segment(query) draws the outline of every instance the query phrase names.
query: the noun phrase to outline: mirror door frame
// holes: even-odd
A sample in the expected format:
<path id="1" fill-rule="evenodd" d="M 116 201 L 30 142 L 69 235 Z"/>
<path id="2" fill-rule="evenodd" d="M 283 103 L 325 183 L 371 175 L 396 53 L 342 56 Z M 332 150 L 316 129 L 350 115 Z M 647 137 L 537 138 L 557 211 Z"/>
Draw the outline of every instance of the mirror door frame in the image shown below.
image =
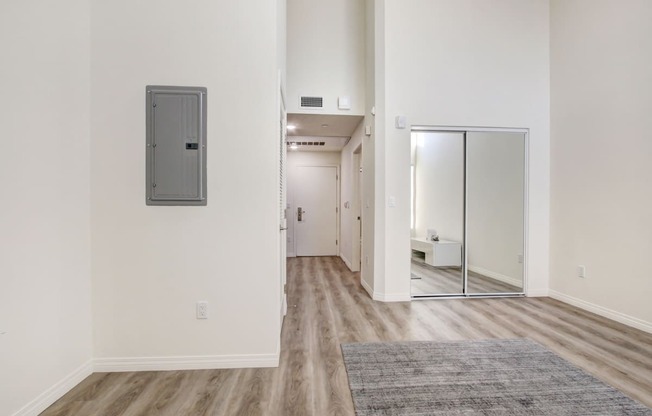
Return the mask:
<path id="1" fill-rule="evenodd" d="M 410 138 L 416 132 L 453 133 L 464 133 L 464 182 L 463 245 L 462 261 L 463 277 L 463 286 L 461 294 L 435 294 L 411 295 L 412 300 L 427 299 L 480 298 L 501 297 L 522 297 L 526 295 L 528 284 L 528 262 L 529 209 L 529 128 L 493 127 L 472 127 L 450 126 L 416 125 L 411 126 Z M 490 293 L 468 293 L 468 276 L 467 219 L 467 192 L 468 170 L 466 153 L 467 137 L 468 132 L 501 133 L 519 133 L 524 135 L 524 144 L 523 211 L 523 286 L 521 292 Z"/>

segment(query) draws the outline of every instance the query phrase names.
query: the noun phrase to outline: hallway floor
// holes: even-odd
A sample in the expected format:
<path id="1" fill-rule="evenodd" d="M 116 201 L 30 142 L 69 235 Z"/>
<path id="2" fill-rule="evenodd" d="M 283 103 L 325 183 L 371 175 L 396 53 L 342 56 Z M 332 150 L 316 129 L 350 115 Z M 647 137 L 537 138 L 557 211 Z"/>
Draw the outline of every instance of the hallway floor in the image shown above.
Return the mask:
<path id="1" fill-rule="evenodd" d="M 60 415 L 241 415 L 300 416 L 354 415 L 353 407 L 339 343 L 370 341 L 449 340 L 528 337 L 543 344 L 564 358 L 643 403 L 652 406 L 652 334 L 648 334 L 548 298 L 525 298 L 417 301 L 409 303 L 384 303 L 372 301 L 359 283 L 359 274 L 350 272 L 338 257 L 288 258 L 288 310 L 282 333 L 282 351 L 279 368 L 124 373 L 94 373 L 42 414 L 47 416 Z"/>

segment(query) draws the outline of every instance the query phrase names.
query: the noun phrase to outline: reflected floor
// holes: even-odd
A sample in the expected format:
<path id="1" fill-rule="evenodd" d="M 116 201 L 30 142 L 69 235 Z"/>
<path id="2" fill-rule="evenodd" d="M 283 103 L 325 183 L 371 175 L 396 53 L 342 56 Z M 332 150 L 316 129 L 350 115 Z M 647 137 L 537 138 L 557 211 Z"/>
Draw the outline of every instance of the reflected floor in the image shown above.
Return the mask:
<path id="1" fill-rule="evenodd" d="M 458 294 L 462 293 L 462 271 L 461 267 L 434 267 L 425 263 L 425 259 L 418 254 L 412 254 L 412 270 L 411 291 L 412 295 L 441 294 Z M 468 275 L 469 281 L 469 293 L 497 293 L 522 292 L 521 288 L 494 279 L 474 272 L 469 271 Z"/>

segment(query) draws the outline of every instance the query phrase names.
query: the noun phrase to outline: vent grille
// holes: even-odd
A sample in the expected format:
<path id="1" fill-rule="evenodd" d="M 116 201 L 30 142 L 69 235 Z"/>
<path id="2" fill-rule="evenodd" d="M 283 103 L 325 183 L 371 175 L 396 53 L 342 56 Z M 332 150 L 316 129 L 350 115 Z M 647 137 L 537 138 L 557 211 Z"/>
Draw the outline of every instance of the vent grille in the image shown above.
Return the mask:
<path id="1" fill-rule="evenodd" d="M 322 141 L 300 141 L 302 142 L 296 141 L 298 142 L 289 142 L 287 143 L 291 146 L 324 146 L 326 142 Z"/>
<path id="2" fill-rule="evenodd" d="M 323 108 L 323 97 L 309 96 L 301 96 L 300 99 L 300 107 L 303 108 Z"/>

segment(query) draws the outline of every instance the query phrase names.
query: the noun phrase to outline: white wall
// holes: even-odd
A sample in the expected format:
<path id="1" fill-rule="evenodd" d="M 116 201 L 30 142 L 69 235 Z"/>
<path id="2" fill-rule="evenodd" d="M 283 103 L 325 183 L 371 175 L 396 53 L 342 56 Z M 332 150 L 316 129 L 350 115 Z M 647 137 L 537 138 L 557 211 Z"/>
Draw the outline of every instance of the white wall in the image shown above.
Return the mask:
<path id="1" fill-rule="evenodd" d="M 359 165 L 361 161 L 353 154 L 362 143 L 364 132 L 364 121 L 361 121 L 354 132 L 350 140 L 341 152 L 341 189 L 340 208 L 341 216 L 340 255 L 351 270 L 355 271 L 359 271 L 359 264 L 356 264 L 354 253 L 354 245 L 359 243 L 360 240 L 359 229 L 357 225 L 357 218 L 360 208 L 360 182 Z"/>
<path id="2" fill-rule="evenodd" d="M 428 229 L 434 228 L 442 240 L 448 240 L 462 243 L 464 239 L 464 133 L 442 133 L 426 132 L 413 134 L 415 142 L 415 237 L 426 238 Z"/>
<path id="3" fill-rule="evenodd" d="M 364 85 L 365 70 L 364 41 L 365 36 L 364 27 L 365 0 L 336 0 L 322 1 L 300 0 L 287 0 L 287 31 L 288 113 L 311 113 L 317 110 L 299 109 L 299 96 L 304 95 L 324 96 L 324 108 L 317 112 L 324 114 L 347 114 L 364 115 Z M 351 110 L 338 110 L 337 101 L 338 96 L 348 96 L 351 100 Z"/>
<path id="4" fill-rule="evenodd" d="M 67 0 L 62 2 L 9 0 L 0 3 L 0 88 L 3 98 L 0 102 L 0 187 L 3 193 L 0 209 L 0 388 L 0 415 L 11 415 L 23 408 L 20 414 L 36 414 L 91 371 L 92 345 L 91 321 L 89 140 L 89 6 L 87 1 Z"/>
<path id="5" fill-rule="evenodd" d="M 376 120 L 385 117 L 381 124 L 386 136 L 376 135 L 376 182 L 377 202 L 382 204 L 375 213 L 382 218 L 375 230 L 376 246 L 385 245 L 376 257 L 384 258 L 383 270 L 375 270 L 374 289 L 396 299 L 408 299 L 410 287 L 409 239 L 410 235 L 410 129 L 395 129 L 394 124 L 395 115 L 405 115 L 410 125 L 430 125 L 524 127 L 530 128 L 530 160 L 529 265 L 529 294 L 546 294 L 548 288 L 549 232 L 549 10 L 548 0 L 501 0 L 480 2 L 476 0 L 377 0 L 376 9 L 384 7 L 384 18 L 375 21 L 384 23 L 384 59 L 376 58 L 376 63 L 384 62 L 384 78 L 376 80 Z M 396 198 L 396 207 L 382 212 L 390 195 Z M 379 100 L 379 90 L 384 90 L 384 96 Z"/>
<path id="6" fill-rule="evenodd" d="M 652 331 L 652 280 L 650 276 L 650 254 L 652 250 L 652 195 L 649 190 L 652 177 L 652 135 L 649 124 L 652 107 L 652 2 L 645 0 L 618 1 L 614 0 L 554 0 L 551 10 L 552 108 L 551 290 L 553 295 L 589 308 L 595 311 Z M 578 265 L 586 265 L 587 278 L 579 279 L 576 269 Z"/>
<path id="7" fill-rule="evenodd" d="M 188 367 L 195 356 L 207 357 L 203 366 L 273 365 L 278 358 L 280 325 L 279 226 L 277 153 L 278 133 L 278 58 L 277 4 L 266 0 L 239 2 L 153 0 L 141 1 L 92 1 L 92 213 L 94 332 L 95 352 L 102 369 L 133 367 L 124 357 L 135 357 L 135 363 L 158 365 L 152 357 L 162 357 L 163 367 Z M 145 86 L 150 84 L 204 86 L 208 88 L 208 207 L 145 206 Z M 199 299 L 209 301 L 210 319 L 195 320 L 195 304 Z"/>
<path id="8" fill-rule="evenodd" d="M 467 159 L 467 252 L 469 269 L 490 277 L 494 277 L 520 287 L 523 280 L 523 265 L 521 260 L 524 253 L 524 171 L 525 133 L 483 132 L 468 132 L 466 145 Z"/>
<path id="9" fill-rule="evenodd" d="M 384 128 L 383 124 L 384 116 L 384 60 L 384 1 L 366 0 L 365 7 L 365 100 L 366 104 L 364 121 L 365 127 L 370 129 L 370 135 L 363 137 L 363 169 L 362 190 L 363 196 L 362 219 L 362 248 L 361 283 L 373 298 L 381 300 L 385 295 L 379 290 L 375 290 L 376 285 L 380 290 L 382 280 L 378 280 L 378 276 L 384 269 L 383 261 L 384 247 L 384 228 L 382 224 L 384 216 L 384 192 L 382 188 L 384 181 Z M 380 277 L 385 278 L 383 273 Z"/>
<path id="10" fill-rule="evenodd" d="M 287 253 L 288 257 L 292 257 L 296 256 L 295 245 L 295 230 L 296 212 L 297 208 L 295 203 L 297 166 L 340 166 L 340 152 L 302 151 L 296 151 L 288 150 L 287 159 L 287 204 L 289 209 L 288 213 L 287 222 L 288 227 L 287 234 Z"/>

